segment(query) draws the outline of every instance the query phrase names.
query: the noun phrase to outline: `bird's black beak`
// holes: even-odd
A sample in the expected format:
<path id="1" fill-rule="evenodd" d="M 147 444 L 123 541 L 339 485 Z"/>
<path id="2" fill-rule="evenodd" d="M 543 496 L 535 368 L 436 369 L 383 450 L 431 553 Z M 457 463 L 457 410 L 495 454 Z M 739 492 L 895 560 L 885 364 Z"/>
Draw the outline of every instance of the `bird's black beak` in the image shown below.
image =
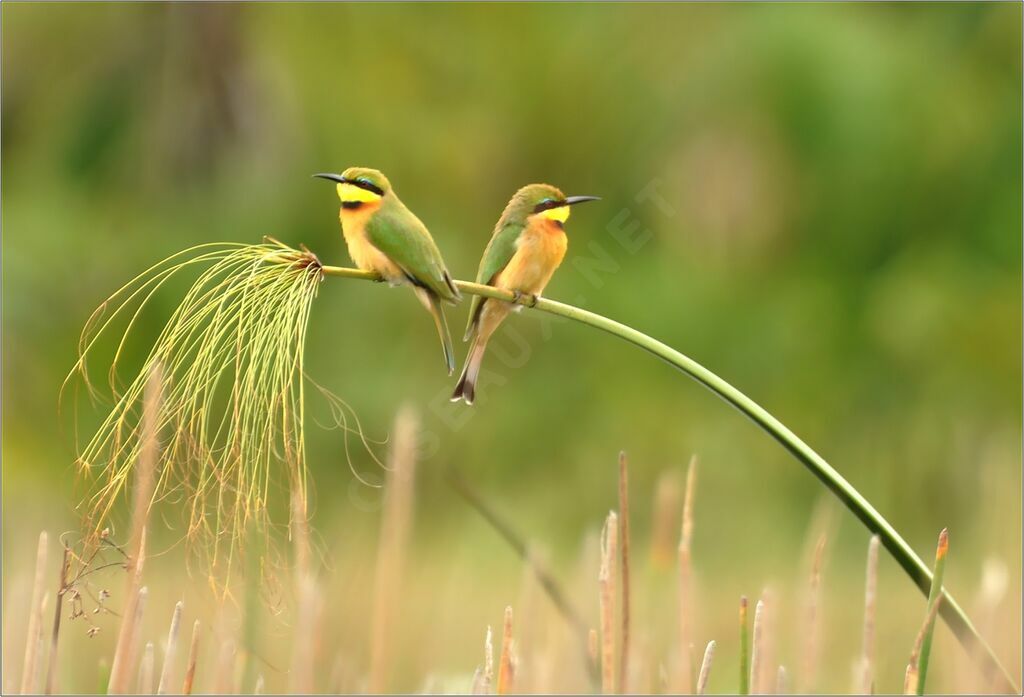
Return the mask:
<path id="1" fill-rule="evenodd" d="M 592 196 L 570 196 L 565 199 L 565 205 L 573 205 L 590 201 L 600 200 L 600 197 Z"/>
<path id="2" fill-rule="evenodd" d="M 312 177 L 325 179 L 340 183 L 344 183 L 346 180 L 341 175 L 329 173 L 319 173 L 312 175 Z"/>

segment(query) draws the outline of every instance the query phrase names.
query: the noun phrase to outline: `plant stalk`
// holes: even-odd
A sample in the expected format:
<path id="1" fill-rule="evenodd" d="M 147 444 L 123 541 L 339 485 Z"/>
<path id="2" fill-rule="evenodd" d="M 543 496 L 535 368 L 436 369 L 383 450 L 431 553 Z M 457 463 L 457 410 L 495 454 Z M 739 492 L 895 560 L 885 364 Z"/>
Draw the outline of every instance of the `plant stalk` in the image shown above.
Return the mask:
<path id="1" fill-rule="evenodd" d="M 813 449 L 761 406 L 707 368 L 676 350 L 644 333 L 601 315 L 570 305 L 538 296 L 535 302 L 523 297 L 518 302 L 537 310 L 576 321 L 611 334 L 646 351 L 663 360 L 709 389 L 749 418 L 810 470 L 872 533 L 877 535 L 886 549 L 926 597 L 931 589 L 932 572 L 891 524 L 847 480 Z M 942 590 L 943 598 L 939 614 L 969 654 L 978 653 L 984 674 L 1000 679 L 1004 691 L 1015 693 L 1021 692 L 1015 682 L 988 644 L 973 625 L 966 613 L 948 592 Z M 511 302 L 515 301 L 512 293 L 485 285 L 458 280 L 453 283 L 463 293 Z M 324 275 L 366 280 L 379 280 L 376 274 L 346 267 L 322 266 Z"/>

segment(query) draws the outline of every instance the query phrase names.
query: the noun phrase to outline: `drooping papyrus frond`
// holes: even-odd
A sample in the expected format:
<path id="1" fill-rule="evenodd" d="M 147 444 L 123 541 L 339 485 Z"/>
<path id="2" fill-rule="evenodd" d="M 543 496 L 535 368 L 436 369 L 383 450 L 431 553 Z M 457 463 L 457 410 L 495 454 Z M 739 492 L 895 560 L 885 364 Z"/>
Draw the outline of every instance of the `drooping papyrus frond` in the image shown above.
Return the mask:
<path id="1" fill-rule="evenodd" d="M 214 565 L 226 553 L 229 562 L 236 545 L 252 527 L 265 528 L 270 521 L 269 494 L 275 486 L 283 484 L 305 512 L 307 495 L 303 423 L 303 356 L 310 310 L 322 278 L 321 264 L 314 254 L 271 241 L 261 245 L 207 244 L 181 252 L 148 269 L 114 294 L 94 313 L 82 335 L 78 362 L 67 380 L 80 376 L 92 396 L 100 395 L 95 383 L 90 380 L 87 362 L 103 337 L 114 335 L 116 343 L 108 377 L 113 406 L 93 435 L 79 447 L 77 463 L 89 490 L 83 504 L 87 535 L 106 526 L 118 499 L 130 488 L 146 497 L 145 512 L 158 500 L 172 496 L 184 510 L 189 538 L 206 537 Z M 152 296 L 175 277 L 200 269 L 198 276 L 168 320 L 134 377 L 122 388 L 117 379 L 130 337 Z M 135 471 L 149 472 L 150 486 L 132 486 Z"/>

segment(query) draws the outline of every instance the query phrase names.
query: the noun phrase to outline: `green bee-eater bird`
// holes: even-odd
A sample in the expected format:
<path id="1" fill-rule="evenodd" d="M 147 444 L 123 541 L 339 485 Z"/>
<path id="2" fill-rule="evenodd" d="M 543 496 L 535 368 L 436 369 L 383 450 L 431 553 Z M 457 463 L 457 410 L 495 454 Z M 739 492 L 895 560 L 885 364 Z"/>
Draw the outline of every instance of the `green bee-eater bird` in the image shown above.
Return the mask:
<path id="1" fill-rule="evenodd" d="M 514 194 L 498 221 L 486 248 L 476 278 L 477 282 L 513 292 L 518 297 L 540 295 L 563 259 L 567 248 L 567 239 L 564 229 L 572 205 L 599 199 L 592 196 L 565 196 L 558 188 L 545 184 L 532 184 L 522 188 Z M 488 340 L 511 310 L 521 310 L 521 305 L 474 296 L 471 302 L 469 319 L 465 339 L 472 341 L 464 369 L 452 395 L 452 402 L 461 399 L 471 405 L 475 397 L 475 388 Z"/>
<path id="2" fill-rule="evenodd" d="M 313 176 L 334 181 L 341 202 L 340 217 L 343 235 L 351 258 L 359 269 L 376 273 L 391 285 L 410 284 L 423 305 L 433 316 L 442 344 L 445 362 L 449 376 L 455 369 L 454 357 L 450 335 L 441 305 L 441 300 L 454 304 L 462 299 L 445 265 L 439 250 L 425 225 L 414 215 L 396 195 L 388 179 L 380 171 L 352 166 L 341 174 L 320 173 Z"/>

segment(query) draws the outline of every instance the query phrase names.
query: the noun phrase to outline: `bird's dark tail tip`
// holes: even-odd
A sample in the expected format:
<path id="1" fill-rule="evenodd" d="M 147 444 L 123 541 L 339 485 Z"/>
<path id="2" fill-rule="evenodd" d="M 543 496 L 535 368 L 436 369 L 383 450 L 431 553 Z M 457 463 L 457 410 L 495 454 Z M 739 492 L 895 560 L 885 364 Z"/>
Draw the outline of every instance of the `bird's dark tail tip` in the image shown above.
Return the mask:
<path id="1" fill-rule="evenodd" d="M 468 379 L 468 370 L 464 370 L 460 378 L 453 391 L 451 398 L 452 403 L 462 400 L 468 405 L 472 405 L 475 397 L 475 384 Z"/>

